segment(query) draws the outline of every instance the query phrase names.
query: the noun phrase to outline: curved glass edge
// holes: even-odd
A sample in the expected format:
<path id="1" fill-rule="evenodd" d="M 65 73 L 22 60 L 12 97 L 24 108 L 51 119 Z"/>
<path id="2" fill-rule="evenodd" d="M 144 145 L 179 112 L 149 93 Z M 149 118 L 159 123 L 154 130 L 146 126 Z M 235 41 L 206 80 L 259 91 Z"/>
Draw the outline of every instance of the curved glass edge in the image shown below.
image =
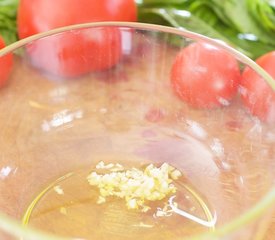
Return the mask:
<path id="1" fill-rule="evenodd" d="M 246 213 L 237 218 L 231 222 L 221 227 L 216 229 L 215 232 L 211 232 L 198 235 L 192 237 L 188 237 L 188 240 L 218 240 L 222 237 L 228 234 L 233 233 L 242 227 L 252 222 L 257 218 L 261 217 L 268 209 L 274 207 L 275 199 L 275 188 L 273 188 L 267 195 L 251 209 Z M 37 230 L 31 227 L 22 226 L 15 220 L 9 217 L 4 214 L 0 213 L 0 229 L 6 232 L 19 239 L 24 240 L 72 240 L 72 238 L 67 238 L 49 234 L 43 231 Z M 187 239 L 183 237 L 183 240 Z"/>
<path id="2" fill-rule="evenodd" d="M 4 231 L 4 233 L 8 233 L 11 236 L 21 240 L 72 240 L 70 239 L 52 235 L 42 231 L 34 229 L 35 228 L 29 227 L 25 227 L 21 225 L 15 220 L 5 215 L 0 212 L 0 229 Z"/>
<path id="3" fill-rule="evenodd" d="M 272 189 L 266 196 L 253 207 L 245 213 L 235 219 L 229 223 L 221 227 L 216 229 L 215 232 L 208 233 L 201 235 L 195 236 L 190 238 L 190 240 L 219 240 L 219 239 L 227 234 L 233 233 L 242 227 L 247 225 L 252 222 L 256 219 L 261 217 L 268 209 L 272 209 L 275 205 L 275 188 L 272 188 Z"/>
<path id="4" fill-rule="evenodd" d="M 220 40 L 207 37 L 203 35 L 193 32 L 187 30 L 182 28 L 176 28 L 159 25 L 153 24 L 142 23 L 132 22 L 109 22 L 96 22 L 80 24 L 72 25 L 55 29 L 41 33 L 25 38 L 7 46 L 0 50 L 0 57 L 5 55 L 31 42 L 39 39 L 45 37 L 64 32 L 70 30 L 74 30 L 83 28 L 100 27 L 108 26 L 121 27 L 129 27 L 138 29 L 143 30 L 157 31 L 175 34 L 186 37 L 196 40 L 203 40 L 210 43 L 214 43 L 220 47 L 228 51 L 234 55 L 242 62 L 249 66 L 262 77 L 263 77 L 270 87 L 275 91 L 275 82 L 271 76 L 262 68 L 255 62 L 247 56 L 231 47 L 224 42 Z"/>
<path id="5" fill-rule="evenodd" d="M 247 65 L 265 79 L 265 80 L 275 92 L 275 82 L 271 76 L 253 60 L 231 47 L 227 45 L 222 41 L 217 39 L 213 39 L 200 34 L 183 29 L 179 29 L 160 25 L 142 23 L 130 22 L 96 22 L 92 23 L 87 23 L 68 26 L 55 29 L 28 37 L 11 44 L 0 50 L 0 57 L 10 53 L 23 46 L 36 40 L 70 30 L 73 30 L 85 28 L 110 26 L 119 27 L 128 27 L 143 30 L 158 31 L 166 33 L 174 34 L 196 40 L 203 40 L 209 43 L 215 43 L 215 44 L 236 56 L 238 60 Z M 217 240 L 221 237 L 233 232 L 252 222 L 263 215 L 268 208 L 274 206 L 275 198 L 275 188 L 273 188 L 267 195 L 248 211 L 224 226 L 218 228 L 213 232 L 202 234 L 187 239 L 190 240 L 203 240 L 201 239 L 210 240 Z M 22 240 L 22 238 L 28 240 L 73 240 L 70 238 L 66 238 L 55 236 L 39 230 L 29 227 L 24 227 L 17 221 L 0 212 L 0 229 Z"/>

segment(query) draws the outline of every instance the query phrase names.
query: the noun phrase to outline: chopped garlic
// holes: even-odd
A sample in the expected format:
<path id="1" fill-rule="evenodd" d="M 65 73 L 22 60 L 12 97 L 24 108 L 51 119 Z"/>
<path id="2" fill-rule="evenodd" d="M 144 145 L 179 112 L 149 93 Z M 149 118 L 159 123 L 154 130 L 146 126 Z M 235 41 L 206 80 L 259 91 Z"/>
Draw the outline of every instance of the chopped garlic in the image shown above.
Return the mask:
<path id="1" fill-rule="evenodd" d="M 103 161 L 101 161 L 96 165 L 96 169 L 99 169 L 104 168 L 105 164 Z"/>
<path id="2" fill-rule="evenodd" d="M 140 224 L 136 224 L 132 226 L 137 227 L 149 228 L 153 228 L 155 226 L 153 225 L 145 224 L 142 222 L 138 223 Z"/>
<path id="3" fill-rule="evenodd" d="M 146 212 L 150 210 L 151 208 L 148 206 L 144 206 L 141 211 L 144 212 Z"/>
<path id="4" fill-rule="evenodd" d="M 100 195 L 97 201 L 97 204 L 101 204 L 106 202 L 106 198 L 105 198 L 101 196 Z"/>
<path id="5" fill-rule="evenodd" d="M 129 209 L 137 209 L 138 207 L 137 200 L 135 199 L 130 199 L 127 203 L 127 205 Z"/>
<path id="6" fill-rule="evenodd" d="M 58 185 L 54 187 L 54 191 L 58 194 L 60 195 L 64 195 L 64 192 L 62 188 Z"/>
<path id="7" fill-rule="evenodd" d="M 100 195 L 97 202 L 99 204 L 106 202 L 106 197 L 113 196 L 125 199 L 128 209 L 141 209 L 142 212 L 146 212 L 151 208 L 145 204 L 146 201 L 158 201 L 176 192 L 176 187 L 171 183 L 181 176 L 181 172 L 173 167 L 166 163 L 162 164 L 159 168 L 150 163 L 143 171 L 136 168 L 125 170 L 123 166 L 119 164 L 113 164 L 111 163 L 107 165 L 102 161 L 97 164 L 96 169 L 107 169 L 111 172 L 104 174 L 99 174 L 93 171 L 87 178 L 90 185 L 98 187 Z M 113 167 L 115 169 L 119 168 L 121 171 L 112 171 Z M 163 215 L 160 211 L 158 214 Z"/>
<path id="8" fill-rule="evenodd" d="M 167 217 L 172 215 L 173 211 L 171 207 L 171 206 L 166 203 L 164 207 L 162 208 L 157 208 L 157 210 L 155 214 L 154 213 L 154 217 Z"/>
<path id="9" fill-rule="evenodd" d="M 174 180 L 176 180 L 183 175 L 182 174 L 179 170 L 175 169 L 177 170 L 172 171 L 171 174 L 171 178 Z"/>
<path id="10" fill-rule="evenodd" d="M 114 165 L 115 164 L 111 163 L 106 165 L 105 166 L 106 169 L 110 169 L 114 167 Z"/>
<path id="11" fill-rule="evenodd" d="M 96 169 L 109 169 L 110 171 L 117 172 L 115 171 L 120 171 L 124 170 L 123 166 L 120 164 L 116 164 L 110 163 L 106 165 L 105 165 L 104 161 L 100 161 L 96 166 Z"/>
<path id="12" fill-rule="evenodd" d="M 61 207 L 60 209 L 60 213 L 64 215 L 67 215 L 67 211 L 65 207 Z"/>

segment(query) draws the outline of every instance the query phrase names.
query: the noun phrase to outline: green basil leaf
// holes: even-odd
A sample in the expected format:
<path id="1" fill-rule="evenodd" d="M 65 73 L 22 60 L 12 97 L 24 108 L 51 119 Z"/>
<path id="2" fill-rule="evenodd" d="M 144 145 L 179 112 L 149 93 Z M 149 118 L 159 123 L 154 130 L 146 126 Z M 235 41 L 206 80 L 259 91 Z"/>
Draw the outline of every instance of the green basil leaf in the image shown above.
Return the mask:
<path id="1" fill-rule="evenodd" d="M 17 12 L 18 0 L 1 0 L 0 3 L 0 34 L 4 39 L 7 45 L 14 42 L 18 39 L 17 34 L 17 29 L 16 18 Z"/>

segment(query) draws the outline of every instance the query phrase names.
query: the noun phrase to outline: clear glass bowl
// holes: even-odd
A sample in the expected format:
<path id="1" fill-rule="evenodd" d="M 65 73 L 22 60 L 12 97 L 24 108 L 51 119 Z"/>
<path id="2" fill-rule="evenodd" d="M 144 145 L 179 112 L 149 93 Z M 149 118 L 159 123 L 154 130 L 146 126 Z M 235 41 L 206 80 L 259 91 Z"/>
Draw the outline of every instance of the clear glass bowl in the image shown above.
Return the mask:
<path id="1" fill-rule="evenodd" d="M 253 61 L 221 42 L 190 32 L 167 27 L 137 23 L 114 23 L 107 22 L 83 24 L 61 28 L 27 38 L 0 50 L 0 58 L 12 53 L 14 62 L 11 74 L 5 86 L 0 89 L 0 236 L 1 240 L 18 239 L 30 240 L 87 239 L 190 239 L 272 239 L 275 233 L 272 224 L 275 196 L 274 180 L 275 140 L 274 124 L 267 124 L 252 116 L 244 106 L 238 94 L 228 103 L 221 107 L 206 109 L 194 108 L 177 96 L 171 84 L 170 73 L 175 58 L 181 49 L 195 42 L 204 42 L 224 51 L 236 59 L 241 69 L 248 66 L 272 86 L 273 79 Z M 95 195 L 99 195 L 98 190 L 88 184 L 87 177 L 100 161 L 123 164 L 127 168 L 140 168 L 152 162 L 157 166 L 166 162 L 182 171 L 182 181 L 175 183 L 178 191 L 165 204 L 165 199 L 146 212 L 126 208 L 124 199 L 107 198 L 105 203 L 97 204 Z M 171 201 L 177 201 L 177 208 Z M 195 69 L 200 66 L 189 66 Z"/>

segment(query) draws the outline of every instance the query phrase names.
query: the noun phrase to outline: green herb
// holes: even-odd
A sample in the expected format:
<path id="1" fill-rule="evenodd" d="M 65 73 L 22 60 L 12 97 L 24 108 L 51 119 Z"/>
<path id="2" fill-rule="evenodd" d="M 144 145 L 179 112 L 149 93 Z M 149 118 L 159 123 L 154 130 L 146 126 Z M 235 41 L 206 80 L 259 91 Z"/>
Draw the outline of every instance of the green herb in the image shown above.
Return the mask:
<path id="1" fill-rule="evenodd" d="M 0 3 L 0 34 L 4 39 L 7 45 L 8 44 L 9 44 L 16 41 L 17 39 L 17 35 L 16 16 L 17 12 L 18 0 L 1 0 Z"/>
<path id="2" fill-rule="evenodd" d="M 151 23 L 168 25 L 179 28 L 183 28 L 214 38 L 221 39 L 250 57 L 254 59 L 265 53 L 275 49 L 275 0 L 211 0 L 173 0 L 169 1 L 165 0 L 143 0 L 139 5 L 139 21 Z"/>

